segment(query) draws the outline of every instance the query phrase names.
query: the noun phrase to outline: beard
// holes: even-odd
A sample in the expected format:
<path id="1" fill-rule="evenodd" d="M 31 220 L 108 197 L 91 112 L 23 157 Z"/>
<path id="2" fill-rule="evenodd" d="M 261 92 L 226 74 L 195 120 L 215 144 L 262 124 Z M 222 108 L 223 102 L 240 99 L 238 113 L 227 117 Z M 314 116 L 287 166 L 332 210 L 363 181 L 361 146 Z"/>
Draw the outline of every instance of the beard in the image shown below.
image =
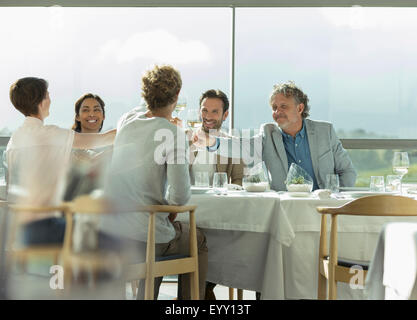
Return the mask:
<path id="1" fill-rule="evenodd" d="M 202 126 L 202 130 L 203 128 L 204 132 L 209 133 L 210 130 L 216 130 L 216 131 L 220 129 L 222 125 L 222 121 L 217 121 L 217 119 L 212 127 L 207 127 L 205 126 L 205 122 L 203 118 Z"/>

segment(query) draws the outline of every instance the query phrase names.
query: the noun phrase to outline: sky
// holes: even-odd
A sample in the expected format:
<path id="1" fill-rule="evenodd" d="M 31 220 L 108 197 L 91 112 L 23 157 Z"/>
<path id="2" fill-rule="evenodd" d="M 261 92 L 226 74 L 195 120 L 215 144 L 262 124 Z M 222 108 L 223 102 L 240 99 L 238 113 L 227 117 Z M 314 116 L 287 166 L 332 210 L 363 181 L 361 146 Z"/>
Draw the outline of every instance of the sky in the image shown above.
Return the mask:
<path id="1" fill-rule="evenodd" d="M 6 127 L 13 131 L 24 119 L 11 105 L 8 93 L 11 84 L 20 77 L 35 76 L 48 80 L 51 99 L 51 115 L 44 122 L 70 128 L 73 122 L 75 101 L 86 92 L 99 94 L 106 104 L 106 117 L 104 128 L 113 128 L 122 114 L 141 103 L 140 90 L 141 73 L 158 63 L 168 63 L 180 70 L 183 80 L 182 95 L 187 99 L 187 108 L 180 116 L 186 118 L 187 109 L 197 108 L 200 94 L 208 89 L 220 89 L 231 95 L 231 10 L 226 8 L 0 8 L 0 40 L 2 44 L 0 72 L 0 129 Z M 390 138 L 416 138 L 417 93 L 417 43 L 413 40 L 417 27 L 416 8 L 240 8 L 236 9 L 235 84 L 235 128 L 258 128 L 261 123 L 271 121 L 269 95 L 274 84 L 290 80 L 294 81 L 310 96 L 311 118 L 333 122 L 337 128 L 348 132 L 359 128 Z"/>

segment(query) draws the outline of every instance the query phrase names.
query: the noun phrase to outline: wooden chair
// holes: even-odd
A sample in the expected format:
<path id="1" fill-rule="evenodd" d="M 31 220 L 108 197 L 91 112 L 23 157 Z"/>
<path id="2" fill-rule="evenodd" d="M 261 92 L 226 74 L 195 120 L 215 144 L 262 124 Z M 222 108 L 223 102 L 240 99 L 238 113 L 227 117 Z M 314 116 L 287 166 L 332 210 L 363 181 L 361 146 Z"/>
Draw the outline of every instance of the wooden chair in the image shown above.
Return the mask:
<path id="1" fill-rule="evenodd" d="M 243 289 L 239 289 L 238 287 L 237 292 L 237 300 L 243 300 Z M 229 300 L 234 300 L 234 288 L 229 287 Z"/>
<path id="2" fill-rule="evenodd" d="M 148 237 L 146 251 L 146 261 L 142 263 L 128 265 L 125 269 L 125 280 L 132 283 L 132 289 L 135 290 L 137 280 L 141 279 L 145 279 L 145 300 L 150 300 L 154 299 L 154 278 L 163 276 L 190 273 L 191 277 L 191 298 L 196 300 L 199 299 L 198 265 L 197 236 L 195 217 L 194 213 L 197 206 L 180 206 L 158 205 L 135 207 L 136 212 L 149 212 Z M 190 246 L 189 255 L 185 256 L 176 255 L 174 256 L 162 257 L 161 259 L 155 258 L 155 214 L 162 213 L 178 213 L 189 212 L 190 218 Z M 80 196 L 69 204 L 71 212 L 84 213 L 97 213 L 118 212 L 117 208 L 113 208 L 107 201 L 94 199 L 89 196 Z M 76 255 L 70 253 L 70 244 L 67 250 L 67 259 L 71 260 L 78 259 Z M 123 211 L 130 212 L 133 210 L 124 208 Z M 97 257 L 96 261 L 100 261 Z"/>
<path id="3" fill-rule="evenodd" d="M 357 265 L 361 266 L 364 271 L 364 275 L 363 279 L 365 279 L 369 262 L 338 259 L 337 228 L 337 215 L 365 216 L 417 216 L 417 200 L 412 199 L 407 197 L 390 195 L 377 195 L 356 199 L 340 207 L 317 207 L 317 211 L 322 214 L 321 223 L 319 253 L 318 293 L 318 299 L 326 299 L 326 287 L 328 278 L 328 298 L 332 300 L 337 298 L 337 282 L 350 283 L 352 275 L 350 272 L 352 266 Z M 331 215 L 330 248 L 330 253 L 327 246 L 327 215 Z"/>
<path id="4" fill-rule="evenodd" d="M 56 212 L 61 212 L 65 213 L 67 224 L 70 217 L 66 214 L 70 212 L 68 206 L 65 204 L 57 206 L 48 206 L 42 207 L 29 205 L 9 204 L 9 212 L 13 212 L 12 218 L 10 232 L 7 242 L 7 254 L 8 268 L 15 261 L 25 266 L 29 258 L 34 256 L 41 257 L 51 257 L 53 261 L 53 264 L 58 264 L 59 259 L 63 249 L 63 244 L 28 245 L 28 246 L 16 247 L 16 236 L 18 229 L 18 215 L 30 213 L 32 214 Z"/>
<path id="5" fill-rule="evenodd" d="M 77 202 L 65 202 L 58 206 L 42 207 L 27 205 L 14 204 L 9 206 L 10 211 L 13 213 L 12 220 L 8 242 L 8 249 L 7 268 L 10 268 L 11 264 L 16 261 L 20 264 L 25 266 L 30 257 L 51 257 L 55 265 L 60 264 L 64 267 L 64 273 L 65 293 L 69 295 L 72 282 L 72 268 L 75 263 L 82 269 L 91 268 L 94 270 L 100 269 L 109 265 L 113 266 L 118 263 L 114 255 L 110 256 L 96 253 L 73 253 L 73 228 L 74 214 L 79 212 L 74 210 L 85 203 L 82 198 Z M 66 220 L 64 238 L 61 244 L 30 245 L 21 247 L 15 247 L 16 241 L 16 235 L 18 228 L 18 214 L 31 213 L 31 214 L 42 213 L 47 213 L 49 212 L 62 212 Z M 85 213 L 93 213 L 98 212 L 104 208 L 111 210 L 106 201 L 102 200 L 88 203 L 88 209 Z"/>

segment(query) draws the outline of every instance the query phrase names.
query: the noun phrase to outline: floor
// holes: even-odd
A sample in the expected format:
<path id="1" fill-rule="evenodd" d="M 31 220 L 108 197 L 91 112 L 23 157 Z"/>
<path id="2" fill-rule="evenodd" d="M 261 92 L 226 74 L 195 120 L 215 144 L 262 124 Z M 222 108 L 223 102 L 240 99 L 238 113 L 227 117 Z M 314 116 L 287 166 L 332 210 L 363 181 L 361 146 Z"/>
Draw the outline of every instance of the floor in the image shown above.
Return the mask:
<path id="1" fill-rule="evenodd" d="M 30 267 L 24 272 L 15 269 L 8 277 L 8 286 L 9 298 L 14 299 L 67 299 L 64 295 L 64 291 L 51 288 L 52 283 L 57 283 L 53 278 L 53 273 L 47 273 L 45 269 L 40 267 L 40 263 L 39 268 L 34 266 L 34 268 Z M 95 292 L 92 296 L 91 291 L 87 290 L 85 286 L 82 287 L 72 286 L 71 290 L 72 294 L 69 299 L 114 299 L 115 286 L 114 283 L 94 291 Z M 174 300 L 177 296 L 177 288 L 176 277 L 166 277 L 162 283 L 159 294 L 158 300 Z M 221 285 L 217 285 L 214 290 L 215 295 L 217 300 L 229 300 L 229 288 Z M 255 291 L 243 290 L 243 300 L 255 300 L 256 296 Z M 134 300 L 130 283 L 126 285 L 125 297 L 120 296 L 121 299 Z M 235 288 L 234 293 L 234 299 L 237 299 L 237 291 Z"/>
<path id="2" fill-rule="evenodd" d="M 161 284 L 158 300 L 174 300 L 177 295 L 177 283 L 172 281 L 165 282 L 165 281 Z M 217 300 L 229 300 L 229 288 L 221 285 L 217 285 L 214 290 L 215 295 Z M 243 300 L 256 300 L 255 291 L 243 290 Z M 126 299 L 130 300 L 134 299 L 132 293 L 131 286 L 127 284 L 126 289 Z M 237 300 L 237 291 L 235 288 L 234 293 L 234 299 Z"/>

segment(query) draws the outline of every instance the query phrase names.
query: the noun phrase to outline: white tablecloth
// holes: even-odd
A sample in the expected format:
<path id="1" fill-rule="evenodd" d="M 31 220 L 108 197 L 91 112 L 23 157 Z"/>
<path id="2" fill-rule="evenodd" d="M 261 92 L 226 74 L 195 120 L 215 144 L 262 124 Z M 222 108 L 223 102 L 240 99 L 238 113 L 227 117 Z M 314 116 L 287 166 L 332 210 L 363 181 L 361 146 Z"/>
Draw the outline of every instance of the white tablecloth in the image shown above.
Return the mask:
<path id="1" fill-rule="evenodd" d="M 260 291 L 264 299 L 316 299 L 317 293 L 318 245 L 319 241 L 320 217 L 316 210 L 316 206 L 339 206 L 352 199 L 331 199 L 321 200 L 315 197 L 305 198 L 295 198 L 273 192 L 262 193 L 230 192 L 227 196 L 217 196 L 213 194 L 193 194 L 189 202 L 198 206 L 196 213 L 197 224 L 206 234 L 209 250 L 209 259 L 208 280 L 219 284 L 251 290 Z M 340 216 L 339 221 L 339 256 L 368 261 L 372 258 L 380 230 L 385 222 L 396 221 L 395 218 L 350 217 Z M 347 285 L 339 284 L 338 297 L 344 299 L 365 299 L 364 290 L 352 289 Z M 187 218 L 179 214 L 179 220 Z"/>
<path id="2" fill-rule="evenodd" d="M 366 285 L 369 299 L 376 299 L 380 300 L 385 299 L 389 300 L 406 299 L 417 299 L 417 223 L 387 223 L 381 232 L 379 239 L 366 281 Z"/>
<path id="3" fill-rule="evenodd" d="M 287 220 L 285 215 L 277 215 L 276 212 L 279 212 L 280 199 L 276 192 L 252 193 L 241 191 L 229 191 L 227 196 L 223 195 L 219 196 L 213 193 L 193 195 L 189 203 L 198 205 L 197 214 L 198 226 L 202 228 L 224 230 L 244 231 L 269 233 L 275 239 L 287 243 L 291 237 L 291 228 Z"/>

